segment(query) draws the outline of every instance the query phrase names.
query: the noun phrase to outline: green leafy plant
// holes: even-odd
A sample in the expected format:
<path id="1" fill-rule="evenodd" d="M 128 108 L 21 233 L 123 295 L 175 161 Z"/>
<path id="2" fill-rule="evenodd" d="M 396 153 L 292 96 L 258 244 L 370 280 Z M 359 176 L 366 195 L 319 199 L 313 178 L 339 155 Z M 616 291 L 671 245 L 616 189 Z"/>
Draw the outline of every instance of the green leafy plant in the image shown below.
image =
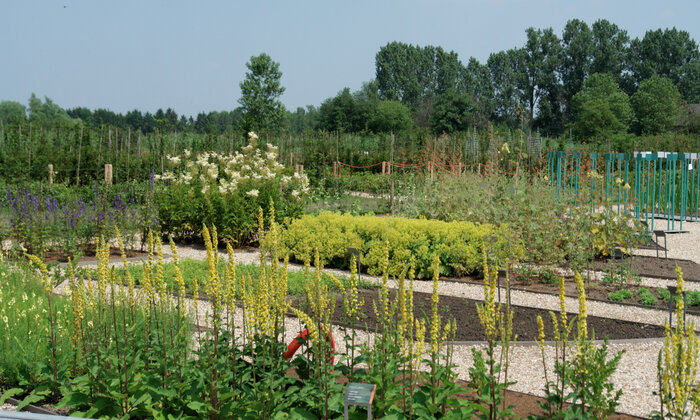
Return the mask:
<path id="1" fill-rule="evenodd" d="M 655 296 L 653 294 L 649 289 L 645 288 L 639 288 L 638 292 L 638 296 L 642 304 L 646 306 L 652 306 L 656 304 L 658 302 L 658 298 Z"/>
<path id="2" fill-rule="evenodd" d="M 633 297 L 633 293 L 630 290 L 626 289 L 619 289 L 618 291 L 612 292 L 608 294 L 608 299 L 617 302 L 621 302 L 625 300 L 631 299 Z"/>

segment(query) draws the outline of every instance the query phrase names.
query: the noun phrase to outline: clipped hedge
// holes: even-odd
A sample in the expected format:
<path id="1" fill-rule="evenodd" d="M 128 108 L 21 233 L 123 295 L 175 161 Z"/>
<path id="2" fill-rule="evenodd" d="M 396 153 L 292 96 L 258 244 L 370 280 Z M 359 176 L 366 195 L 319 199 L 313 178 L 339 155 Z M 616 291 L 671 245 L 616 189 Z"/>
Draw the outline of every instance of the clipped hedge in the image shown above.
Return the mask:
<path id="1" fill-rule="evenodd" d="M 430 267 L 433 256 L 437 253 L 441 260 L 440 275 L 457 276 L 481 272 L 483 264 L 484 235 L 495 235 L 497 239 L 488 249 L 489 259 L 501 260 L 508 247 L 507 240 L 500 230 L 489 224 L 476 225 L 469 222 L 453 222 L 395 217 L 357 216 L 325 212 L 315 216 L 306 215 L 294 221 L 281 233 L 280 240 L 281 250 L 289 254 L 292 259 L 305 262 L 312 262 L 317 248 L 322 263 L 327 266 L 347 269 L 351 260 L 346 247 L 355 247 L 362 252 L 362 268 L 370 274 L 379 276 L 382 272 L 382 262 L 386 241 L 388 241 L 390 256 L 389 274 L 396 277 L 406 268 L 412 255 L 415 259 L 417 278 L 427 278 L 431 276 Z M 511 245 L 511 252 L 522 255 L 522 246 Z"/>

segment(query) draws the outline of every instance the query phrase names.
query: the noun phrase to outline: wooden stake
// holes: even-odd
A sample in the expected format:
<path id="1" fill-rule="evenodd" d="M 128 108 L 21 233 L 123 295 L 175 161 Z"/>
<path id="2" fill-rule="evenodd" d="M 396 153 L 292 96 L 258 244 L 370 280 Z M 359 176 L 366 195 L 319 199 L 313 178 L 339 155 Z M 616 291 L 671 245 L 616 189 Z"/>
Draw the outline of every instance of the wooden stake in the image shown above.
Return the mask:
<path id="1" fill-rule="evenodd" d="M 113 176 L 112 169 L 112 164 L 105 164 L 105 181 L 106 185 L 112 185 L 112 179 L 113 181 L 112 174 Z"/>
<path id="2" fill-rule="evenodd" d="M 49 180 L 49 185 L 51 185 L 53 184 L 54 172 L 54 168 L 53 164 L 48 164 Z"/>

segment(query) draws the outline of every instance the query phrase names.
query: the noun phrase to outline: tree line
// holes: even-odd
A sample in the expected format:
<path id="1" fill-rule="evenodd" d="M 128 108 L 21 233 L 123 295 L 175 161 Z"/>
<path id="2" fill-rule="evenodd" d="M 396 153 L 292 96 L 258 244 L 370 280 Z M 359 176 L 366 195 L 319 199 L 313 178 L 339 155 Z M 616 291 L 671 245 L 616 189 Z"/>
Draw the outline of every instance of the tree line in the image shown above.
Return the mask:
<path id="1" fill-rule="evenodd" d="M 422 133 L 426 135 L 464 131 L 470 128 L 485 129 L 490 122 L 500 127 L 523 129 L 554 137 L 566 134 L 581 140 L 597 142 L 623 133 L 650 134 L 667 132 L 681 125 L 687 130 L 698 131 L 698 118 L 683 105 L 700 102 L 700 51 L 688 32 L 674 28 L 650 30 L 641 38 L 631 38 L 625 30 L 604 19 L 589 24 L 577 18 L 567 22 L 560 37 L 551 29 L 527 28 L 524 46 L 492 53 L 483 64 L 473 57 L 463 63 L 457 53 L 435 46 L 421 46 L 392 42 L 380 48 L 375 57 L 375 79 L 365 82 L 357 92 L 346 88 L 317 106 L 298 107 L 295 111 L 287 110 L 279 100 L 284 91 L 279 66 L 266 53 L 250 58 L 245 79 L 240 82 L 241 94 L 238 107 L 230 111 L 201 112 L 195 116 L 179 115 L 171 108 L 153 113 L 133 110 L 123 114 L 104 109 L 91 110 L 83 107 L 64 110 L 47 98 L 43 102 L 32 93 L 27 107 L 17 102 L 0 102 L 0 121 L 7 123 L 30 121 L 38 124 L 69 125 L 81 122 L 93 126 L 109 126 L 143 133 L 190 132 L 208 134 L 256 131 L 298 134 L 310 131 L 357 133 Z"/>

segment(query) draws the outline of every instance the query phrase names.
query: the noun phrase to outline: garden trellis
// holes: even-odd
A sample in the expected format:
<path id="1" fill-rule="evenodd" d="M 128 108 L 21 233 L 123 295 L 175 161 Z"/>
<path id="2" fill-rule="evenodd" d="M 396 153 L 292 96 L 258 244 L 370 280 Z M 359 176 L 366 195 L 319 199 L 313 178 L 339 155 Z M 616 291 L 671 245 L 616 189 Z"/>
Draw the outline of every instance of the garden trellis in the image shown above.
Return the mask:
<path id="1" fill-rule="evenodd" d="M 644 152 L 626 153 L 607 153 L 601 156 L 597 153 L 584 154 L 577 152 L 570 153 L 549 151 L 547 155 L 548 162 L 547 174 L 551 187 L 556 188 L 559 198 L 565 192 L 570 193 L 574 204 L 584 197 L 580 197 L 582 162 L 590 163 L 590 172 L 591 210 L 601 204 L 594 201 L 593 196 L 598 195 L 607 208 L 615 211 L 619 214 L 631 211 L 638 220 L 645 222 L 652 232 L 655 228 L 655 219 L 666 220 L 665 232 L 682 232 L 684 222 L 698 221 L 700 216 L 700 171 L 698 167 L 699 153 Z"/>

